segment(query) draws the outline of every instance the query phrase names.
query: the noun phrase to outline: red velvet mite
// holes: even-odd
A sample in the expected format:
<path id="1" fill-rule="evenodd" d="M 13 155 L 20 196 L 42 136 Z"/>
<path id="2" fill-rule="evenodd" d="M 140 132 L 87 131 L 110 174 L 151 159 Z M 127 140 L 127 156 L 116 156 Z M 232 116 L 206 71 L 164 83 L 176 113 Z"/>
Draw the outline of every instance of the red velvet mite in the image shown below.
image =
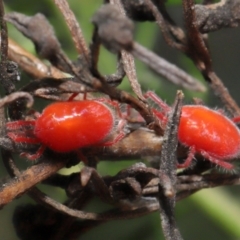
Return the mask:
<path id="1" fill-rule="evenodd" d="M 36 159 L 41 155 L 45 147 L 47 147 L 57 152 L 62 153 L 70 152 L 82 148 L 92 146 L 109 146 L 115 143 L 124 137 L 124 133 L 120 132 L 112 141 L 108 141 L 108 139 L 115 127 L 116 120 L 114 110 L 109 107 L 101 101 L 93 100 L 84 100 L 80 101 L 76 101 L 58 102 L 51 104 L 45 108 L 40 116 L 35 121 L 25 121 L 23 120 L 7 123 L 8 137 L 16 142 L 37 143 L 43 144 L 42 146 L 35 155 L 24 154 L 30 159 Z M 117 129 L 122 128 L 124 122 L 120 120 Z M 107 103 L 111 104 L 111 100 Z"/>
<path id="2" fill-rule="evenodd" d="M 238 121 L 238 118 L 231 120 L 218 111 L 212 110 L 207 107 L 200 105 L 183 105 L 179 126 L 178 135 L 179 141 L 190 149 L 187 159 L 184 163 L 177 166 L 180 168 L 185 168 L 189 166 L 196 153 L 198 153 L 213 163 L 227 169 L 232 169 L 233 165 L 227 161 L 240 156 L 240 132 L 238 128 L 234 123 L 234 120 Z M 153 108 L 153 113 L 157 116 L 162 123 L 165 124 L 167 120 L 167 114 L 170 110 L 170 107 L 165 103 L 156 95 L 152 92 L 147 92 L 146 96 L 150 98 L 159 105 L 162 110 L 162 112 Z"/>

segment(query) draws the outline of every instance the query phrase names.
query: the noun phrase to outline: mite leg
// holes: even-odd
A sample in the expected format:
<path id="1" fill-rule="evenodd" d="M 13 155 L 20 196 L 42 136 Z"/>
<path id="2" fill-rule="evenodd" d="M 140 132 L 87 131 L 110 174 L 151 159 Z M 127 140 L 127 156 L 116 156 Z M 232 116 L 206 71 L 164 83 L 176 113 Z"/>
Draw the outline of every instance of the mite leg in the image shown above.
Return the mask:
<path id="1" fill-rule="evenodd" d="M 187 168 L 189 167 L 191 163 L 194 158 L 195 152 L 195 148 L 193 147 L 191 148 L 190 149 L 190 150 L 188 154 L 188 156 L 184 163 L 181 164 L 177 164 L 177 168 Z"/>

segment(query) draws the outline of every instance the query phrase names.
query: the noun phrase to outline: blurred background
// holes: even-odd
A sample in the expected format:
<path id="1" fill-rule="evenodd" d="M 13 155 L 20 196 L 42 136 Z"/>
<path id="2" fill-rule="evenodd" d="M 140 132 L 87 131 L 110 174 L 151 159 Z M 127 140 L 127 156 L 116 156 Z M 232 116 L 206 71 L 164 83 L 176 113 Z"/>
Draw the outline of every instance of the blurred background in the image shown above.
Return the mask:
<path id="1" fill-rule="evenodd" d="M 214 239 L 223 240 L 240 240 L 240 195 L 239 186 L 229 186 L 201 191 L 188 198 L 177 203 L 176 210 L 177 223 L 184 239 L 189 240 L 195 239 L 200 240 Z M 238 27 L 233 29 L 225 29 L 209 34 L 209 44 L 213 62 L 214 70 L 223 81 L 236 101 L 240 104 L 240 64 L 240 31 Z M 156 240 L 163 239 L 161 229 L 159 214 L 154 213 L 137 219 L 114 221 L 101 225 L 81 236 L 80 240 L 103 239 L 126 240 Z M 77 56 L 68 30 L 61 15 L 51 0 L 37 0 L 33 1 L 27 0 L 5 0 L 6 12 L 16 11 L 28 15 L 33 15 L 40 12 L 46 16 L 53 26 L 57 36 L 62 45 L 62 48 L 71 59 L 75 60 Z M 144 46 L 157 52 L 160 56 L 177 65 L 203 82 L 201 75 L 188 58 L 170 47 L 165 43 L 157 26 L 152 21 L 143 23 L 136 23 L 135 32 L 135 39 Z M 157 75 L 143 64 L 136 60 L 138 78 L 144 91 L 153 90 L 171 106 L 178 87 Z M 101 4 L 101 0 L 68 0 L 70 5 L 78 20 L 88 43 L 90 43 L 93 27 L 91 23 L 91 17 Z M 7 240 L 14 240 L 18 239 L 12 224 L 12 217 L 15 207 L 25 203 L 33 202 L 29 197 L 23 196 L 4 207 L 0 213 L 0 239 Z M 216 108 L 222 108 L 221 102 L 212 94 L 211 90 L 207 86 L 208 90 L 204 93 L 191 92 L 184 89 L 186 103 L 191 103 L 193 97 L 199 97 L 209 106 Z M 98 167 L 101 174 L 106 175 L 114 175 L 120 170 L 145 159 L 137 159 L 133 161 L 111 162 L 101 162 Z M 116 57 L 102 48 L 101 50 L 100 69 L 103 74 L 115 73 L 116 63 Z M 167 9 L 178 25 L 183 26 L 181 1 L 177 0 L 167 1 Z M 34 45 L 9 24 L 9 36 L 26 49 L 35 55 Z M 65 193 L 58 189 L 41 186 L 43 191 L 59 201 L 64 201 Z M 20 169 L 24 169 L 31 164 L 23 159 L 17 159 Z M 22 86 L 32 79 L 22 72 L 22 79 L 18 87 Z M 119 88 L 131 92 L 130 86 L 126 78 Z M 87 209 L 92 211 L 99 208 L 102 203 L 94 202 Z M 65 174 L 79 171 L 80 166 L 61 171 Z M 8 176 L 3 165 L 0 169 L 1 178 Z"/>

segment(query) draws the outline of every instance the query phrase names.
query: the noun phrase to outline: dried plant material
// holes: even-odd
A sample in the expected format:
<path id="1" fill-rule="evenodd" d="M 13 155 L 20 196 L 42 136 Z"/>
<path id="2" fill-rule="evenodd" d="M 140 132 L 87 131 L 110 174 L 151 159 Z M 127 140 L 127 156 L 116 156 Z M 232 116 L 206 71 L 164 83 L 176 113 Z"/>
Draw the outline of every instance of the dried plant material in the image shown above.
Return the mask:
<path id="1" fill-rule="evenodd" d="M 225 105 L 228 110 L 234 115 L 240 115 L 240 109 L 235 100 L 231 96 L 221 80 L 214 72 L 212 68 L 212 60 L 207 46 L 197 26 L 196 21 L 196 15 L 194 6 L 194 2 L 191 0 L 183 0 L 183 6 L 188 38 L 188 55 L 192 58 L 196 65 L 200 70 L 205 78 L 206 81 L 210 82 L 210 85 L 217 96 L 219 96 L 222 101 Z"/>
<path id="2" fill-rule="evenodd" d="M 169 62 L 152 52 L 145 48 L 139 44 L 135 43 L 134 46 L 133 55 L 145 63 L 151 68 L 159 74 L 163 76 L 168 80 L 175 84 L 183 87 L 187 89 L 197 91 L 202 91 L 200 92 L 206 91 L 206 89 L 204 85 L 181 69 L 179 68 L 175 65 Z"/>
<path id="3" fill-rule="evenodd" d="M 39 164 L 28 169 L 23 172 L 22 172 L 21 176 L 17 177 L 18 178 L 13 179 L 6 184 L 4 184 L 2 188 L 0 190 L 0 206 L 2 207 L 14 199 L 18 196 L 24 193 L 39 182 L 40 182 L 50 176 L 63 167 L 64 167 L 64 161 L 60 162 L 57 163 L 53 161 L 51 164 L 51 162 Z"/>
<path id="4" fill-rule="evenodd" d="M 93 16 L 92 21 L 97 27 L 99 36 L 103 45 L 111 52 L 118 52 L 123 49 L 130 51 L 132 49 L 133 41 L 133 23 L 123 15 L 121 13 L 116 6 L 108 4 L 101 7 Z"/>
<path id="5" fill-rule="evenodd" d="M 240 1 L 238 0 L 221 0 L 220 2 L 213 4 L 202 5 L 198 4 L 195 5 L 196 20 L 196 24 L 199 29 L 200 33 L 206 33 L 218 30 L 222 28 L 227 28 L 238 27 L 240 22 Z"/>
<path id="6" fill-rule="evenodd" d="M 28 52 L 17 44 L 16 42 L 9 38 L 8 40 L 9 42 L 9 46 L 8 55 L 9 59 L 10 59 L 15 62 L 25 71 L 30 74 L 35 78 L 41 79 L 42 78 L 50 77 L 56 79 L 66 78 L 67 74 L 52 66 L 48 66 L 38 58 Z"/>
<path id="7" fill-rule="evenodd" d="M 26 98 L 28 100 L 27 107 L 30 108 L 33 104 L 34 101 L 32 96 L 29 93 L 25 92 L 17 92 L 13 93 L 5 97 L 0 99 L 0 108 L 1 108 L 7 104 L 8 104 L 20 98 Z"/>
<path id="8" fill-rule="evenodd" d="M 32 40 L 35 46 L 36 50 L 40 57 L 47 59 L 56 67 L 65 72 L 71 73 L 71 63 L 70 61 L 61 49 L 61 47 L 59 42 L 55 35 L 53 28 L 45 17 L 45 16 L 39 13 L 33 16 L 28 16 L 15 12 L 13 12 L 6 15 L 5 18 L 8 22 L 12 23 L 21 33 L 27 37 Z M 31 60 L 35 59 L 34 63 L 36 64 L 37 59 L 32 57 Z M 17 51 L 22 50 L 18 48 Z M 37 67 L 40 64 L 38 63 Z"/>
<path id="9" fill-rule="evenodd" d="M 60 10 L 63 15 L 67 25 L 68 25 L 70 31 L 77 50 L 79 54 L 83 54 L 86 61 L 88 61 L 89 56 L 89 51 L 87 45 L 83 36 L 83 34 L 79 24 L 69 6 L 66 0 L 54 0 L 54 1 L 56 5 Z"/>
<path id="10" fill-rule="evenodd" d="M 165 132 L 164 137 L 164 141 L 162 147 L 161 159 L 160 163 L 159 176 L 160 181 L 159 188 L 159 197 L 160 213 L 162 224 L 163 233 L 166 240 L 182 240 L 181 234 L 176 225 L 176 222 L 174 214 L 174 209 L 176 200 L 175 198 L 176 190 L 175 190 L 177 178 L 176 175 L 176 163 L 177 157 L 176 153 L 178 142 L 178 127 L 180 119 L 183 96 L 183 94 L 180 90 L 177 94 L 175 102 L 171 112 L 168 117 L 168 121 Z"/>
<path id="11" fill-rule="evenodd" d="M 191 0 L 183 0 L 186 31 L 174 23 L 163 1 L 151 0 L 111 0 L 96 12 L 93 18 L 94 27 L 92 35 L 92 42 L 89 48 L 81 29 L 66 0 L 55 0 L 55 5 L 59 8 L 70 31 L 79 58 L 72 62 L 64 53 L 47 18 L 40 14 L 31 17 L 18 13 L 11 13 L 4 17 L 3 1 L 0 1 L 1 48 L 0 83 L 6 95 L 0 99 L 0 145 L 2 149 L 2 159 L 11 179 L 1 180 L 0 197 L 0 206 L 4 206 L 26 192 L 38 204 L 15 208 L 13 222 L 19 238 L 34 238 L 37 229 L 41 239 L 77 239 L 84 233 L 107 221 L 136 218 L 159 210 L 164 235 L 167 240 L 182 240 L 174 215 L 175 203 L 204 188 L 226 185 L 239 185 L 239 174 L 227 173 L 217 173 L 209 161 L 202 161 L 203 153 L 196 155 L 196 163 L 191 167 L 180 171 L 176 169 L 186 157 L 188 149 L 177 142 L 182 139 L 178 133 L 178 126 L 182 103 L 183 94 L 179 91 L 172 109 L 168 111 L 169 115 L 165 125 L 160 123 L 161 113 L 157 116 L 156 111 L 142 96 L 141 87 L 138 81 L 133 57 L 137 58 L 175 84 L 193 90 L 202 91 L 206 88 L 191 76 L 134 41 L 133 32 L 134 23 L 125 16 L 138 21 L 149 20 L 155 22 L 162 31 L 164 38 L 169 45 L 190 57 L 217 94 L 221 95 L 221 99 L 233 115 L 240 114 L 238 107 L 213 70 L 211 57 L 206 38 L 201 35 L 201 31 L 211 31 L 225 26 L 230 27 L 238 25 L 238 16 L 233 16 L 237 11 L 238 1 L 222 1 L 218 4 L 213 4 L 208 0 L 204 1 L 208 19 L 200 12 L 195 11 L 199 7 Z M 101 93 L 98 106 L 102 102 L 109 113 L 114 115 L 110 137 L 118 136 L 119 130 L 123 130 L 125 137 L 111 146 L 93 145 L 73 152 L 61 153 L 51 150 L 51 146 L 44 152 L 41 159 L 26 170 L 20 171 L 13 161 L 12 153 L 35 153 L 42 142 L 31 142 L 28 137 L 37 137 L 33 130 L 35 119 L 39 115 L 34 110 L 26 111 L 26 100 L 29 106 L 38 97 L 56 101 L 83 100 L 97 101 L 95 94 L 88 91 Z M 32 56 L 8 39 L 6 24 L 4 19 L 8 19 L 24 34 L 34 42 L 39 55 L 49 60 L 52 65 L 47 69 L 38 58 Z M 98 161 L 121 161 L 127 159 L 149 160 L 148 165 L 140 162 L 123 169 L 111 176 L 100 176 L 97 167 Z M 104 76 L 98 68 L 101 44 L 118 56 L 116 73 Z M 66 194 L 67 202 L 55 201 L 35 187 L 40 182 L 49 186 L 61 188 Z M 111 210 L 95 211 L 84 211 L 84 206 L 95 197 L 111 206 Z M 30 82 L 17 91 L 15 85 L 20 79 L 18 66 L 38 79 Z M 126 73 L 137 98 L 127 92 L 116 88 L 122 81 Z M 70 174 L 62 175 L 56 172 L 61 168 L 75 166 L 82 160 L 86 165 L 80 170 Z M 224 25 L 219 25 L 217 13 L 222 15 L 224 8 L 229 16 L 223 15 Z M 97 133 L 95 124 L 88 123 L 89 135 Z M 19 139 L 11 138 L 11 132 L 20 137 Z M 18 64 L 7 60 L 7 56 L 15 60 Z M 117 129 L 120 122 L 124 122 L 123 128 Z M 73 140 L 75 132 L 81 134 L 81 129 L 72 132 Z M 72 77 L 68 78 L 62 71 L 66 72 Z M 164 103 L 159 102 L 160 107 L 164 108 Z M 229 6 L 236 3 L 234 10 Z M 49 116 L 55 116 L 55 110 Z"/>

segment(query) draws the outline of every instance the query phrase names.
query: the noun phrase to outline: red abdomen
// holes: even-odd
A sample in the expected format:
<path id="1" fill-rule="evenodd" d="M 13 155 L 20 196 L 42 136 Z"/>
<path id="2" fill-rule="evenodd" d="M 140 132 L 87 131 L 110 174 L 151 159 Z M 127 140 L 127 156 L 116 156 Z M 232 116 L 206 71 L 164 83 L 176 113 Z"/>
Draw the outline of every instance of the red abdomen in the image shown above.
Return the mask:
<path id="1" fill-rule="evenodd" d="M 98 145 L 110 134 L 114 126 L 114 117 L 112 111 L 104 104 L 100 102 L 91 100 L 86 100 L 82 101 L 62 102 L 54 103 L 46 107 L 43 111 L 41 115 L 36 121 L 34 133 L 39 140 L 51 149 L 57 152 L 69 152 L 74 150 L 92 145 Z"/>

